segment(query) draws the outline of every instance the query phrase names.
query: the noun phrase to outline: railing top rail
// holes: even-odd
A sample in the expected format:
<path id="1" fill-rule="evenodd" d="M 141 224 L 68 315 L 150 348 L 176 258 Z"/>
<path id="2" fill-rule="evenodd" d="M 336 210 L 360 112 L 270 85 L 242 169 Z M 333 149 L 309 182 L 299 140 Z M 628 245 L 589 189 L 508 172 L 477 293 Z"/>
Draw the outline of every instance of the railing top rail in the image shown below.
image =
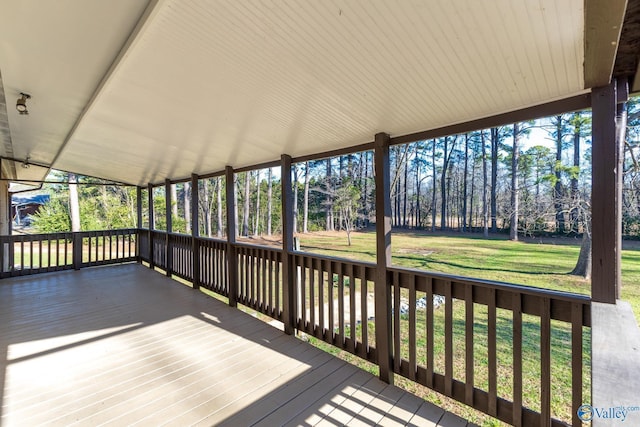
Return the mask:
<path id="1" fill-rule="evenodd" d="M 393 266 L 388 268 L 388 272 L 407 273 L 464 284 L 469 284 L 482 287 L 542 297 L 571 302 L 578 302 L 584 304 L 589 304 L 591 300 L 590 296 L 576 293 L 558 291 L 554 290 L 510 283 L 459 276 L 404 267 Z"/>
<path id="2" fill-rule="evenodd" d="M 255 244 L 243 242 L 235 242 L 234 241 L 233 246 L 241 248 L 245 248 L 252 249 L 252 248 L 266 250 L 270 250 L 276 252 L 282 252 L 282 248 L 272 246 Z"/>
<path id="3" fill-rule="evenodd" d="M 293 255 L 302 256 L 315 258 L 332 262 L 348 263 L 356 266 L 374 269 L 378 266 L 374 263 L 365 261 L 353 260 L 344 258 L 325 255 L 318 254 L 304 251 L 293 251 Z"/>

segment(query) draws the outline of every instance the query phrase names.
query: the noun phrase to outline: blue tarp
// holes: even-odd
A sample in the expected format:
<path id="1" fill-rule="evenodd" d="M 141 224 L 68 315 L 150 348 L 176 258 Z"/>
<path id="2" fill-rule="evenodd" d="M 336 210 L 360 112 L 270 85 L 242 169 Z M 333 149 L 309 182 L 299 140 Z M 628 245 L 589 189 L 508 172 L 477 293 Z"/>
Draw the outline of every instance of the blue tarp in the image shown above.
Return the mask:
<path id="1" fill-rule="evenodd" d="M 12 206 L 17 206 L 33 204 L 43 205 L 50 201 L 50 196 L 46 194 L 40 194 L 36 195 L 12 195 Z"/>

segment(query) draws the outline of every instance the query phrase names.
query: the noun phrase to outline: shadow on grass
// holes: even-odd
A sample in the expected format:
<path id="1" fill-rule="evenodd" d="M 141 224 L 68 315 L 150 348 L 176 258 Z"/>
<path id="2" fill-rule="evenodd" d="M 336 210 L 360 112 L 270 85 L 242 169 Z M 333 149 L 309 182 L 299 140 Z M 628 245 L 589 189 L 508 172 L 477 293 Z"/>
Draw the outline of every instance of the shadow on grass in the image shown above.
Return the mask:
<path id="1" fill-rule="evenodd" d="M 430 260 L 424 260 L 423 265 L 415 268 L 425 268 L 432 264 L 446 265 L 452 267 L 465 270 L 486 271 L 495 271 L 538 276 L 541 275 L 550 275 L 554 274 L 565 275 L 569 275 L 569 272 L 538 272 L 522 270 L 490 267 L 480 265 L 476 266 L 471 266 L 453 262 L 433 260 L 429 259 Z M 422 261 L 419 259 L 408 256 L 400 256 L 394 255 L 393 258 L 411 261 Z"/>

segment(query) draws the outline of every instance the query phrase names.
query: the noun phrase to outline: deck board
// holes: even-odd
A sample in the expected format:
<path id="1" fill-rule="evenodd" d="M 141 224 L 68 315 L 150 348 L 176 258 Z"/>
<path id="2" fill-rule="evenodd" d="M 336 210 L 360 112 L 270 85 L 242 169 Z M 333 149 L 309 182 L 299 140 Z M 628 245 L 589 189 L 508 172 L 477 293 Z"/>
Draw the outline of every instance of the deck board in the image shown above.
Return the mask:
<path id="1" fill-rule="evenodd" d="M 127 264 L 0 280 L 0 337 L 1 425 L 6 426 L 42 425 L 55 426 L 103 426 L 266 425 L 437 425 L 442 421 L 462 426 L 467 423 L 410 394 L 381 382 L 375 377 L 253 317 L 137 264 Z"/>

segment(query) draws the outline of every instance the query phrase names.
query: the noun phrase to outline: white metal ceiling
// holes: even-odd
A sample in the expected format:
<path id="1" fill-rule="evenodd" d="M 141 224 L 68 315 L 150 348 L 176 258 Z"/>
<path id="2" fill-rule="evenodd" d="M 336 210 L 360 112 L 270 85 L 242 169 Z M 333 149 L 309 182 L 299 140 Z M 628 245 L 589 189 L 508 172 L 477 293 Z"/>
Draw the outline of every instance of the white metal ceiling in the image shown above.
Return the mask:
<path id="1" fill-rule="evenodd" d="M 282 153 L 298 156 L 369 142 L 378 131 L 399 135 L 480 118 L 584 92 L 584 0 L 494 0 L 488 1 L 466 0 L 332 0 L 314 1 L 162 0 L 152 2 L 144 15 L 145 1 L 121 0 L 108 2 L 79 0 L 48 2 L 0 0 L 0 68 L 9 107 L 19 91 L 31 91 L 30 116 L 18 116 L 14 108 L 8 108 L 15 157 L 25 157 L 66 170 L 140 185 L 220 170 L 226 165 L 241 167 L 278 159 Z"/>

